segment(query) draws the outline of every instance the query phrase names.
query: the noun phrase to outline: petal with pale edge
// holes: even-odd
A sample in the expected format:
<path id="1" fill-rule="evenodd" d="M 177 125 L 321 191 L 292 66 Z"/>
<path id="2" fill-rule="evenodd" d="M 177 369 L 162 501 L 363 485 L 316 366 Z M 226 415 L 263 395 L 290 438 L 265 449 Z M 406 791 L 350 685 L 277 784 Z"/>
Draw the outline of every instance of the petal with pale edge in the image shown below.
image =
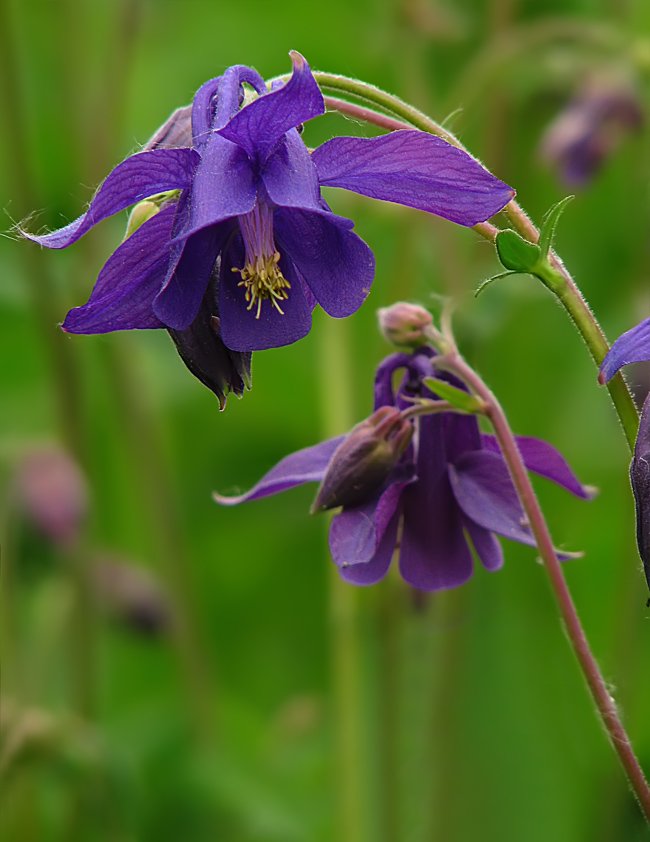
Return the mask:
<path id="1" fill-rule="evenodd" d="M 401 576 L 416 589 L 431 591 L 456 587 L 469 579 L 473 570 L 472 556 L 464 536 L 462 518 L 448 481 L 444 441 L 444 421 L 441 416 L 429 416 L 421 418 L 419 449 L 417 465 L 417 481 L 406 489 L 403 496 L 403 527 L 399 561 Z"/>
<path id="2" fill-rule="evenodd" d="M 245 289 L 237 284 L 241 281 L 240 273 L 232 271 L 233 267 L 241 268 L 244 264 L 243 248 L 231 248 L 223 255 L 219 287 L 219 303 L 222 337 L 227 347 L 237 351 L 253 351 L 285 346 L 298 341 L 308 334 L 312 323 L 312 307 L 305 294 L 303 283 L 289 260 L 282 257 L 279 266 L 286 280 L 291 284 L 287 299 L 280 302 L 282 313 L 267 300 L 263 300 L 257 317 L 257 303 L 250 309 L 245 297 Z"/>
<path id="3" fill-rule="evenodd" d="M 341 577 L 347 582 L 358 585 L 372 585 L 383 579 L 388 571 L 396 545 L 399 518 L 396 513 L 389 523 L 386 529 L 374 555 L 369 561 L 355 564 L 344 564 L 338 567 Z"/>
<path id="4" fill-rule="evenodd" d="M 306 483 L 321 481 L 333 453 L 345 437 L 340 436 L 293 453 L 283 459 L 276 465 L 254 486 L 247 493 L 236 496 L 226 496 L 214 492 L 213 497 L 217 503 L 230 506 L 273 495 Z"/>
<path id="5" fill-rule="evenodd" d="M 112 254 L 102 269 L 89 299 L 85 305 L 72 309 L 68 314 L 62 326 L 66 332 L 80 334 L 94 334 L 120 330 L 142 328 L 159 328 L 163 326 L 153 313 L 152 301 L 162 285 L 169 260 L 169 240 L 173 224 L 176 206 L 168 206 L 147 221 Z"/>
<path id="6" fill-rule="evenodd" d="M 299 53 L 292 51 L 290 55 L 293 63 L 293 73 L 286 84 L 260 97 L 240 110 L 220 131 L 221 135 L 244 149 L 250 157 L 263 162 L 281 137 L 289 130 L 308 120 L 324 113 L 325 107 L 322 95 L 306 61 Z"/>
<path id="7" fill-rule="evenodd" d="M 502 209 L 514 196 L 515 191 L 490 173 L 464 151 L 431 134 L 415 130 L 404 130 L 373 138 L 336 137 L 316 149 L 312 156 L 318 170 L 321 186 L 340 187 L 380 200 L 393 202 L 429 212 L 465 226 L 472 226 L 489 218 Z"/>
<path id="8" fill-rule="evenodd" d="M 650 396 L 645 401 L 641 415 L 639 429 L 633 458 L 630 469 L 630 475 L 636 507 L 637 543 L 644 568 L 646 580 L 650 589 Z"/>
<path id="9" fill-rule="evenodd" d="M 350 229 L 351 223 L 347 220 L 326 212 L 315 212 L 291 208 L 277 208 L 274 215 L 276 239 L 280 252 L 289 255 L 322 308 L 331 316 L 339 318 L 349 316 L 359 308 L 369 293 L 374 276 L 375 262 L 371 249 Z"/>
<path id="10" fill-rule="evenodd" d="M 86 213 L 70 224 L 56 231 L 41 236 L 22 231 L 23 236 L 45 247 L 58 249 L 67 247 L 78 240 L 94 226 L 108 217 L 148 197 L 167 190 L 185 189 L 189 186 L 200 156 L 193 149 L 179 148 L 175 149 L 157 149 L 135 154 L 117 166 L 107 177 L 93 198 Z"/>
<path id="11" fill-rule="evenodd" d="M 566 490 L 583 499 L 592 499 L 596 494 L 595 489 L 582 485 L 560 452 L 547 442 L 533 437 L 527 437 L 517 436 L 517 443 L 522 457 L 527 469 L 561 486 Z M 495 436 L 488 434 L 481 434 L 481 446 L 486 450 L 501 455 L 500 447 Z"/>
<path id="12" fill-rule="evenodd" d="M 396 512 L 404 488 L 413 478 L 406 473 L 397 472 L 395 481 L 391 482 L 382 492 L 364 504 L 343 510 L 333 518 L 330 526 L 329 537 L 330 552 L 338 567 L 368 563 L 375 557 L 384 535 Z"/>
<path id="13" fill-rule="evenodd" d="M 621 335 L 614 343 L 601 365 L 599 378 L 603 383 L 608 381 L 624 366 L 632 363 L 650 360 L 650 317 Z"/>

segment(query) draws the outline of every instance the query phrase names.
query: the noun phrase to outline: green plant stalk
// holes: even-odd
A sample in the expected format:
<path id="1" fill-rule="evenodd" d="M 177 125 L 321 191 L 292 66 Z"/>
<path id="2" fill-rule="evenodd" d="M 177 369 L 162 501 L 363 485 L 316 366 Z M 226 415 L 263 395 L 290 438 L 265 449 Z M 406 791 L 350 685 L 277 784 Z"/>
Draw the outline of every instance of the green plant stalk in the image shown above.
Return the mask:
<path id="1" fill-rule="evenodd" d="M 524 464 L 514 435 L 500 403 L 478 374 L 468 365 L 456 350 L 442 358 L 444 368 L 458 375 L 475 394 L 486 403 L 486 415 L 492 426 L 544 564 L 545 570 L 570 643 L 587 684 L 597 711 L 646 821 L 650 824 L 650 788 L 619 715 L 616 703 L 612 697 L 591 649 L 563 574 L 562 566 L 557 556 L 549 530 Z"/>
<path id="2" fill-rule="evenodd" d="M 329 107 L 389 130 L 416 128 L 433 134 L 471 154 L 454 135 L 429 117 L 399 98 L 365 82 L 334 74 L 314 72 L 315 79 L 323 88 L 354 96 L 373 106 L 389 113 L 383 114 L 356 104 L 330 98 L 326 100 Z M 553 285 L 549 287 L 566 311 L 582 337 L 594 361 L 599 366 L 610 347 L 604 333 L 574 280 L 558 256 L 553 253 L 551 259 L 556 275 Z M 638 412 L 623 376 L 619 373 L 609 383 L 607 387 L 629 446 L 633 448 L 638 428 Z M 503 209 L 515 229 L 528 241 L 536 243 L 539 238 L 539 231 L 518 203 L 513 200 Z M 493 242 L 498 229 L 487 222 L 473 227 L 476 232 Z"/>
<path id="3" fill-rule="evenodd" d="M 361 647 L 358 618 L 358 591 L 340 578 L 337 570 L 328 559 L 330 570 L 329 617 L 333 695 L 335 767 L 334 776 L 336 791 L 338 823 L 336 839 L 342 842 L 365 842 L 368 838 L 365 822 L 367 814 L 363 807 L 363 792 L 362 743 L 363 725 L 361 691 Z M 350 429 L 356 421 L 353 404 L 353 384 L 350 378 L 350 360 L 353 356 L 348 347 L 347 325 L 341 320 L 326 319 L 320 327 L 319 380 L 322 389 L 321 406 L 323 432 L 326 437 L 337 435 Z"/>

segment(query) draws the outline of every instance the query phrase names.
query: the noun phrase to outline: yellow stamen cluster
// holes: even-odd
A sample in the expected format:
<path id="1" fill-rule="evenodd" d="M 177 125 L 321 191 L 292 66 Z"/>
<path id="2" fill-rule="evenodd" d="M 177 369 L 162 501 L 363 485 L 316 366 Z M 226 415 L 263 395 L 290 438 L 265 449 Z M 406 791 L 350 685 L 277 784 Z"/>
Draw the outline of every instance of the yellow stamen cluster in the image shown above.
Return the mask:
<path id="1" fill-rule="evenodd" d="M 288 291 L 292 285 L 284 277 L 279 267 L 280 254 L 276 251 L 271 256 L 257 257 L 254 263 L 247 262 L 242 269 L 233 267 L 231 271 L 240 273 L 242 279 L 237 285 L 244 288 L 249 311 L 256 307 L 256 318 L 260 319 L 262 301 L 269 300 L 279 313 L 284 315 L 280 302 L 288 299 Z"/>

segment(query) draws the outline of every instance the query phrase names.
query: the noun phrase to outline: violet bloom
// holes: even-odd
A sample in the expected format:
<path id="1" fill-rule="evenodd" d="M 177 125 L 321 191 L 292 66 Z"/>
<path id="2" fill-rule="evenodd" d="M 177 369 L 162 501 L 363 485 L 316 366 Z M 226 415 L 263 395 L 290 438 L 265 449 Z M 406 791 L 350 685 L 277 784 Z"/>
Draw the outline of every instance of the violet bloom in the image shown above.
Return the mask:
<path id="1" fill-rule="evenodd" d="M 321 196 L 321 186 L 340 187 L 374 198 L 425 210 L 467 227 L 490 218 L 512 198 L 514 192 L 464 152 L 427 133 L 409 129 L 374 138 L 336 137 L 310 153 L 300 137 L 298 126 L 325 112 L 323 97 L 304 58 L 292 52 L 293 74 L 287 83 L 268 91 L 262 77 L 250 67 L 234 66 L 199 88 L 191 112 L 192 145 L 174 149 L 182 132 L 164 130 L 156 147 L 131 156 L 110 172 L 84 215 L 61 230 L 40 236 L 24 235 L 48 248 L 66 248 L 108 216 L 156 194 L 165 194 L 159 211 L 121 244 L 105 265 L 87 304 L 70 311 L 62 327 L 70 333 L 101 333 L 120 329 L 157 328 L 185 331 L 192 326 L 216 272 L 215 291 L 203 316 L 218 315 L 220 336 L 229 350 L 244 352 L 289 344 L 308 334 L 315 302 L 333 317 L 346 317 L 356 311 L 369 293 L 374 274 L 374 257 L 368 246 L 354 233 L 352 221 L 333 214 Z M 244 85 L 255 92 L 251 102 L 245 100 Z"/>
<path id="2" fill-rule="evenodd" d="M 427 591 L 456 587 L 471 577 L 473 568 L 471 545 L 484 566 L 491 571 L 502 567 L 503 557 L 497 534 L 530 546 L 535 544 L 494 436 L 481 434 L 475 416 L 445 413 L 420 417 L 413 441 L 379 487 L 363 502 L 345 506 L 332 520 L 329 537 L 330 550 L 344 580 L 360 585 L 370 585 L 384 578 L 395 550 L 399 545 L 399 566 L 402 577 L 413 587 Z M 292 454 L 281 461 L 247 493 L 236 497 L 214 496 L 218 503 L 233 505 L 268 496 L 307 482 L 321 483 L 336 459 L 335 453 L 347 437 L 338 437 Z M 411 354 L 392 354 L 379 366 L 375 381 L 375 410 L 385 406 L 401 408 L 411 405 L 409 398 L 416 395 L 432 397 L 421 380 L 433 374 L 430 350 L 424 349 Z M 591 492 L 580 484 L 561 455 L 547 443 L 533 438 L 517 439 L 527 467 L 586 500 Z M 406 372 L 396 392 L 392 385 L 394 373 L 402 368 Z"/>
<path id="3" fill-rule="evenodd" d="M 630 469 L 630 478 L 635 500 L 638 550 L 643 563 L 646 580 L 650 589 L 650 393 L 646 398 L 642 409 L 636 443 Z M 650 317 L 620 336 L 612 346 L 601 366 L 599 380 L 607 383 L 624 365 L 650 360 Z"/>

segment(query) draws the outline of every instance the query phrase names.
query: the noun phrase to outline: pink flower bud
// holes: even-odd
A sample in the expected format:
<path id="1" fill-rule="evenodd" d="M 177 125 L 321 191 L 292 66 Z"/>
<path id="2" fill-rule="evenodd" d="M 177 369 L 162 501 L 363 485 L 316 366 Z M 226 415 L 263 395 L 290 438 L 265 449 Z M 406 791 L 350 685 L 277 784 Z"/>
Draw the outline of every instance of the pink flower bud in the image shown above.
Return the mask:
<path id="1" fill-rule="evenodd" d="M 19 503 L 29 520 L 48 538 L 57 545 L 68 546 L 74 543 L 77 539 L 88 510 L 88 498 L 86 482 L 79 468 L 69 455 L 54 446 L 33 449 L 24 458 L 17 471 L 16 482 Z"/>
<path id="2" fill-rule="evenodd" d="M 413 348 L 419 347 L 427 342 L 425 331 L 433 322 L 431 314 L 425 309 L 419 306 L 405 302 L 398 302 L 387 308 L 381 308 L 378 312 L 378 318 L 380 330 L 384 337 L 390 342 L 398 346 L 405 346 Z"/>

